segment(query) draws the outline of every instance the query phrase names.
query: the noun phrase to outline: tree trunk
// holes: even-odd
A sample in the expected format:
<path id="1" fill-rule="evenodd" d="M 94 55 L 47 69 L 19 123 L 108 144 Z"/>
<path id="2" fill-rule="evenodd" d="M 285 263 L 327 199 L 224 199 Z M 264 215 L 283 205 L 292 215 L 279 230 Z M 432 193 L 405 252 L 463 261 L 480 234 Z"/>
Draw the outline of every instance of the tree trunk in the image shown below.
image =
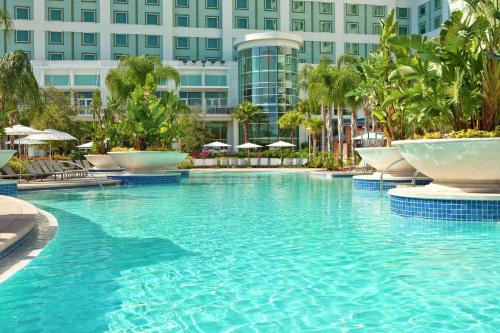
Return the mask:
<path id="1" fill-rule="evenodd" d="M 327 108 L 325 113 L 326 119 L 327 139 L 327 143 L 328 153 L 332 153 L 333 151 L 332 147 L 333 139 L 333 133 L 331 121 L 332 117 L 331 116 L 331 112 L 332 108 L 331 106 Z"/>
<path id="2" fill-rule="evenodd" d="M 294 140 L 295 134 L 294 129 L 296 128 L 292 128 L 291 130 L 290 137 L 291 143 L 294 144 Z"/>
<path id="3" fill-rule="evenodd" d="M 249 142 L 248 137 L 248 133 L 249 125 L 248 121 L 246 121 L 243 123 L 244 137 L 244 143 L 248 143 Z"/>
<path id="4" fill-rule="evenodd" d="M 357 121 L 356 108 L 354 105 L 352 109 L 351 122 L 351 153 L 352 163 L 353 167 L 355 164 L 355 143 L 354 138 L 356 134 L 357 125 Z M 366 117 L 365 120 L 366 122 Z"/>
<path id="5" fill-rule="evenodd" d="M 10 113 L 8 117 L 9 119 L 9 126 L 11 127 L 15 125 L 16 125 L 17 121 L 18 112 L 16 111 L 14 111 Z M 15 136 L 11 135 L 10 138 L 10 149 L 14 149 L 15 145 Z"/>
<path id="6" fill-rule="evenodd" d="M 313 156 L 316 156 L 317 154 L 317 136 L 314 132 L 312 135 L 313 146 L 312 148 L 313 152 Z"/>
<path id="7" fill-rule="evenodd" d="M 395 110 L 393 105 L 389 105 L 387 111 L 387 120 L 385 124 L 384 125 L 384 131 L 386 135 L 387 139 L 387 146 L 390 147 L 393 140 L 394 142 L 395 138 L 392 122 L 392 114 L 393 114 Z"/>
<path id="8" fill-rule="evenodd" d="M 325 152 L 325 127 L 323 127 L 321 133 L 321 143 L 322 155 L 324 158 Z M 325 106 L 321 105 L 320 110 L 321 119 L 324 121 L 325 121 L 325 116 L 324 107 Z"/>
<path id="9" fill-rule="evenodd" d="M 365 132 L 368 133 L 369 131 L 370 126 L 369 123 L 369 119 L 368 119 L 370 115 L 369 103 L 369 99 L 365 97 L 363 101 L 363 106 L 365 121 Z"/>
<path id="10" fill-rule="evenodd" d="M 337 115 L 338 119 L 338 123 L 339 151 L 339 160 L 342 166 L 343 164 L 343 138 L 344 134 L 343 123 L 343 106 L 344 105 L 340 104 L 336 107 L 338 108 Z"/>

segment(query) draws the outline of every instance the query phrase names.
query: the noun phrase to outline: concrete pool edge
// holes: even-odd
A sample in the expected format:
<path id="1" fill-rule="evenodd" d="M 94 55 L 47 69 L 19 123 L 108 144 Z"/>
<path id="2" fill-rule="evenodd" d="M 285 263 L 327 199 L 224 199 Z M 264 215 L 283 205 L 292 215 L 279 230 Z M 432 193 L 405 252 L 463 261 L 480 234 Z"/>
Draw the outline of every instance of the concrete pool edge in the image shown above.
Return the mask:
<path id="1" fill-rule="evenodd" d="M 54 238 L 57 232 L 58 226 L 58 220 L 50 213 L 36 207 L 38 213 L 36 223 L 30 233 L 26 234 L 27 238 L 20 243 L 17 247 L 4 258 L 0 260 L 0 284 L 4 282 L 24 268 L 46 248 Z"/>

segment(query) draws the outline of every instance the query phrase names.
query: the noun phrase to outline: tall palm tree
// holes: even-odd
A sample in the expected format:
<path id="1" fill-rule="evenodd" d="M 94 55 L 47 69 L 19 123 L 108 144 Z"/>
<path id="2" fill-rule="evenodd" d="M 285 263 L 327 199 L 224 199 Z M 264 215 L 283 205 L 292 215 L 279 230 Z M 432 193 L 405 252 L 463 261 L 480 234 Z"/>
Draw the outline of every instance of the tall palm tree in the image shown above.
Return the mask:
<path id="1" fill-rule="evenodd" d="M 232 118 L 237 120 L 243 123 L 244 139 L 244 143 L 249 143 L 249 126 L 250 122 L 258 120 L 262 115 L 262 110 L 261 106 L 256 105 L 248 101 L 244 101 L 232 109 L 230 113 Z"/>
<path id="2" fill-rule="evenodd" d="M 279 119 L 279 120 L 278 124 L 280 128 L 285 129 L 289 129 L 290 131 L 290 140 L 292 144 L 294 143 L 295 135 L 295 129 L 299 127 L 303 122 L 305 118 L 303 114 L 298 110 L 297 109 L 293 109 L 293 110 L 287 112 L 282 115 Z"/>
<path id="3" fill-rule="evenodd" d="M 312 141 L 313 145 L 312 149 L 313 153 L 313 157 L 317 155 L 317 147 L 318 137 L 321 133 L 324 128 L 325 124 L 325 123 L 321 118 L 317 118 L 315 117 L 313 118 L 309 118 L 304 121 L 304 124 L 305 128 L 312 137 Z"/>
<path id="4" fill-rule="evenodd" d="M 37 112 L 41 110 L 43 103 L 39 86 L 33 73 L 30 61 L 22 51 L 18 50 L 7 54 L 0 60 L 0 113 L 2 113 L 4 119 L 7 118 L 10 126 L 14 126 L 17 122 L 20 108 Z"/>
<path id="5" fill-rule="evenodd" d="M 117 68 L 110 70 L 106 78 L 106 84 L 111 93 L 112 97 L 124 104 L 134 90 L 136 86 L 145 86 L 147 75 L 151 74 L 156 85 L 160 84 L 162 81 L 171 80 L 178 84 L 180 80 L 180 76 L 177 70 L 171 66 L 162 64 L 160 57 L 149 57 L 144 55 L 135 57 L 131 56 L 126 56 L 120 59 Z"/>

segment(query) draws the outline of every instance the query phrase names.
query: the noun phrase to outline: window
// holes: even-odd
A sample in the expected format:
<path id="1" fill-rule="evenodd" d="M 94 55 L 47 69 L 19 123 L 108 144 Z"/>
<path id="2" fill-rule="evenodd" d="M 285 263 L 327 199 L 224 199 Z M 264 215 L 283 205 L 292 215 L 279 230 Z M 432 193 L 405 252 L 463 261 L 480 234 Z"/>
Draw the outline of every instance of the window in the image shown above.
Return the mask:
<path id="1" fill-rule="evenodd" d="M 123 54 L 119 54 L 115 53 L 114 55 L 114 59 L 118 61 L 125 57 L 127 55 Z"/>
<path id="2" fill-rule="evenodd" d="M 346 33 L 355 33 L 355 34 L 359 33 L 359 28 L 358 23 L 354 22 L 347 22 L 346 25 Z"/>
<path id="3" fill-rule="evenodd" d="M 441 16 L 438 16 L 434 18 L 434 29 L 439 29 L 441 26 L 442 20 Z"/>
<path id="4" fill-rule="evenodd" d="M 408 35 L 408 30 L 409 32 L 408 26 L 399 26 L 398 29 L 398 34 L 401 35 Z"/>
<path id="5" fill-rule="evenodd" d="M 96 22 L 96 11 L 94 10 L 82 10 L 82 22 Z"/>
<path id="6" fill-rule="evenodd" d="M 156 48 L 160 46 L 160 36 L 156 35 L 147 35 L 145 40 L 146 44 L 146 47 L 152 47 Z"/>
<path id="7" fill-rule="evenodd" d="M 148 5 L 159 5 L 159 0 L 145 0 L 145 4 Z"/>
<path id="8" fill-rule="evenodd" d="M 159 25 L 159 14 L 157 13 L 146 13 L 146 25 Z"/>
<path id="9" fill-rule="evenodd" d="M 206 20 L 206 28 L 219 28 L 219 18 L 217 17 L 208 17 L 207 15 Z"/>
<path id="10" fill-rule="evenodd" d="M 348 54 L 355 55 L 359 55 L 359 44 L 357 43 L 346 43 L 346 53 Z"/>
<path id="11" fill-rule="evenodd" d="M 176 26 L 179 27 L 189 27 L 189 16 L 185 15 L 176 15 Z"/>
<path id="12" fill-rule="evenodd" d="M 219 39 L 217 38 L 207 38 L 206 41 L 206 50 L 218 50 L 219 48 Z"/>
<path id="13" fill-rule="evenodd" d="M 82 53 L 82 60 L 89 61 L 97 60 L 97 54 L 95 53 Z"/>
<path id="14" fill-rule="evenodd" d="M 63 44 L 64 42 L 64 37 L 63 32 L 49 32 L 49 44 Z"/>
<path id="15" fill-rule="evenodd" d="M 176 40 L 176 48 L 181 49 L 185 49 L 189 48 L 189 38 L 187 37 L 177 37 Z"/>
<path id="16" fill-rule="evenodd" d="M 359 5 L 355 4 L 346 4 L 346 11 L 347 15 L 355 16 L 359 15 Z"/>
<path id="17" fill-rule="evenodd" d="M 419 16 L 422 17 L 420 16 L 425 16 L 426 14 L 426 6 L 425 4 L 420 6 L 419 7 Z"/>
<path id="18" fill-rule="evenodd" d="M 18 43 L 30 43 L 30 31 L 26 30 L 16 30 L 15 33 L 15 42 Z"/>
<path id="19" fill-rule="evenodd" d="M 405 19 L 409 18 L 409 8 L 397 8 L 397 18 Z"/>
<path id="20" fill-rule="evenodd" d="M 420 23 L 419 28 L 420 35 L 421 34 L 425 34 L 426 32 L 426 24 L 424 23 Z"/>
<path id="21" fill-rule="evenodd" d="M 114 3 L 119 4 L 127 4 L 128 2 L 128 0 L 114 0 Z"/>
<path id="22" fill-rule="evenodd" d="M 49 13 L 49 20 L 52 21 L 63 21 L 63 9 L 55 8 L 50 8 L 48 9 Z"/>
<path id="23" fill-rule="evenodd" d="M 300 47 L 299 49 L 299 53 L 304 53 L 305 51 L 305 42 L 303 42 Z"/>
<path id="24" fill-rule="evenodd" d="M 235 0 L 235 8 L 238 9 L 248 9 L 248 0 Z"/>
<path id="25" fill-rule="evenodd" d="M 59 61 L 64 60 L 64 53 L 60 52 L 50 52 L 48 53 L 49 57 L 49 60 L 55 61 Z"/>
<path id="26" fill-rule="evenodd" d="M 126 34 L 115 34 L 114 37 L 114 46 L 121 47 L 127 47 L 128 45 L 128 35 Z"/>
<path id="27" fill-rule="evenodd" d="M 189 0 L 175 0 L 176 2 L 176 7 L 189 7 Z"/>
<path id="28" fill-rule="evenodd" d="M 22 20 L 30 20 L 30 7 L 17 7 L 16 5 L 14 12 L 15 10 L 15 19 Z"/>
<path id="29" fill-rule="evenodd" d="M 264 21 L 264 26 L 265 30 L 277 30 L 277 20 L 273 18 L 272 19 L 268 18 L 267 17 Z"/>
<path id="30" fill-rule="evenodd" d="M 323 14 L 332 14 L 333 10 L 333 4 L 329 2 L 320 2 L 320 13 Z"/>
<path id="31" fill-rule="evenodd" d="M 303 20 L 299 20 L 295 19 L 293 20 L 292 21 L 292 31 L 305 31 L 305 21 Z"/>
<path id="32" fill-rule="evenodd" d="M 206 0 L 206 4 L 205 4 L 207 9 L 215 9 L 219 8 L 219 0 Z"/>
<path id="33" fill-rule="evenodd" d="M 82 45 L 96 45 L 96 34 L 94 33 L 82 33 Z"/>
<path id="34" fill-rule="evenodd" d="M 264 0 L 265 2 L 265 10 L 268 11 L 276 11 L 277 9 L 277 0 Z"/>
<path id="35" fill-rule="evenodd" d="M 241 29 L 248 29 L 248 18 L 246 17 L 237 17 L 236 16 L 235 21 L 236 28 Z"/>
<path id="36" fill-rule="evenodd" d="M 292 3 L 292 11 L 295 12 L 299 12 L 303 13 L 305 10 L 305 5 L 304 1 L 298 1 L 294 0 Z"/>
<path id="37" fill-rule="evenodd" d="M 123 24 L 127 24 L 128 22 L 128 12 L 121 12 L 115 11 L 114 14 L 114 23 Z"/>
<path id="38" fill-rule="evenodd" d="M 332 43 L 330 42 L 320 42 L 320 53 L 332 53 Z"/>
<path id="39" fill-rule="evenodd" d="M 184 61 L 182 62 L 186 61 L 186 62 L 190 60 L 190 58 L 188 57 L 183 56 L 181 57 L 176 57 L 176 60 L 180 61 Z"/>
<path id="40" fill-rule="evenodd" d="M 442 6 L 442 1 L 440 0 L 434 0 L 434 9 L 440 9 Z"/>
<path id="41" fill-rule="evenodd" d="M 374 6 L 373 7 L 373 16 L 376 17 L 384 17 L 385 15 L 385 6 L 376 5 Z"/>
<path id="42" fill-rule="evenodd" d="M 379 23 L 374 23 L 373 26 L 373 34 L 378 35 L 382 34 L 381 33 L 381 24 Z"/>
<path id="43" fill-rule="evenodd" d="M 332 27 L 333 25 L 331 21 L 320 21 L 320 32 L 324 32 L 331 33 L 332 31 Z"/>

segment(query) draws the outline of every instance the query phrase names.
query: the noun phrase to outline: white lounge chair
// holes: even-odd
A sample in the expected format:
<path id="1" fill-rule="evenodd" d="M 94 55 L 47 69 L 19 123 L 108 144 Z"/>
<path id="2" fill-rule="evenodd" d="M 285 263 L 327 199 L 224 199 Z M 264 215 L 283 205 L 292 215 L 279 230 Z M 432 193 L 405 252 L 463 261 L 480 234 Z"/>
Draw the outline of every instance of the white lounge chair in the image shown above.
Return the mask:
<path id="1" fill-rule="evenodd" d="M 238 167 L 246 167 L 250 166 L 248 164 L 248 159 L 240 158 L 238 160 Z"/>
<path id="2" fill-rule="evenodd" d="M 205 167 L 212 168 L 216 167 L 217 163 L 216 165 L 216 160 L 214 159 L 206 159 L 204 165 Z"/>
<path id="3" fill-rule="evenodd" d="M 230 158 L 228 162 L 228 166 L 231 167 L 238 167 L 238 159 L 234 158 Z"/>
<path id="4" fill-rule="evenodd" d="M 294 166 L 293 165 L 293 159 L 291 158 L 285 158 L 283 161 L 283 166 L 288 167 Z"/>
<path id="5" fill-rule="evenodd" d="M 259 165 L 259 158 L 250 158 L 250 166 L 253 167 L 258 167 Z"/>
<path id="6" fill-rule="evenodd" d="M 281 166 L 281 160 L 278 158 L 270 158 L 270 161 L 269 162 L 271 167 L 277 167 Z"/>
<path id="7" fill-rule="evenodd" d="M 204 160 L 202 159 L 194 159 L 193 162 L 193 166 L 196 168 L 200 168 L 204 166 Z"/>
<path id="8" fill-rule="evenodd" d="M 261 167 L 269 167 L 269 158 L 260 158 L 259 165 Z"/>

